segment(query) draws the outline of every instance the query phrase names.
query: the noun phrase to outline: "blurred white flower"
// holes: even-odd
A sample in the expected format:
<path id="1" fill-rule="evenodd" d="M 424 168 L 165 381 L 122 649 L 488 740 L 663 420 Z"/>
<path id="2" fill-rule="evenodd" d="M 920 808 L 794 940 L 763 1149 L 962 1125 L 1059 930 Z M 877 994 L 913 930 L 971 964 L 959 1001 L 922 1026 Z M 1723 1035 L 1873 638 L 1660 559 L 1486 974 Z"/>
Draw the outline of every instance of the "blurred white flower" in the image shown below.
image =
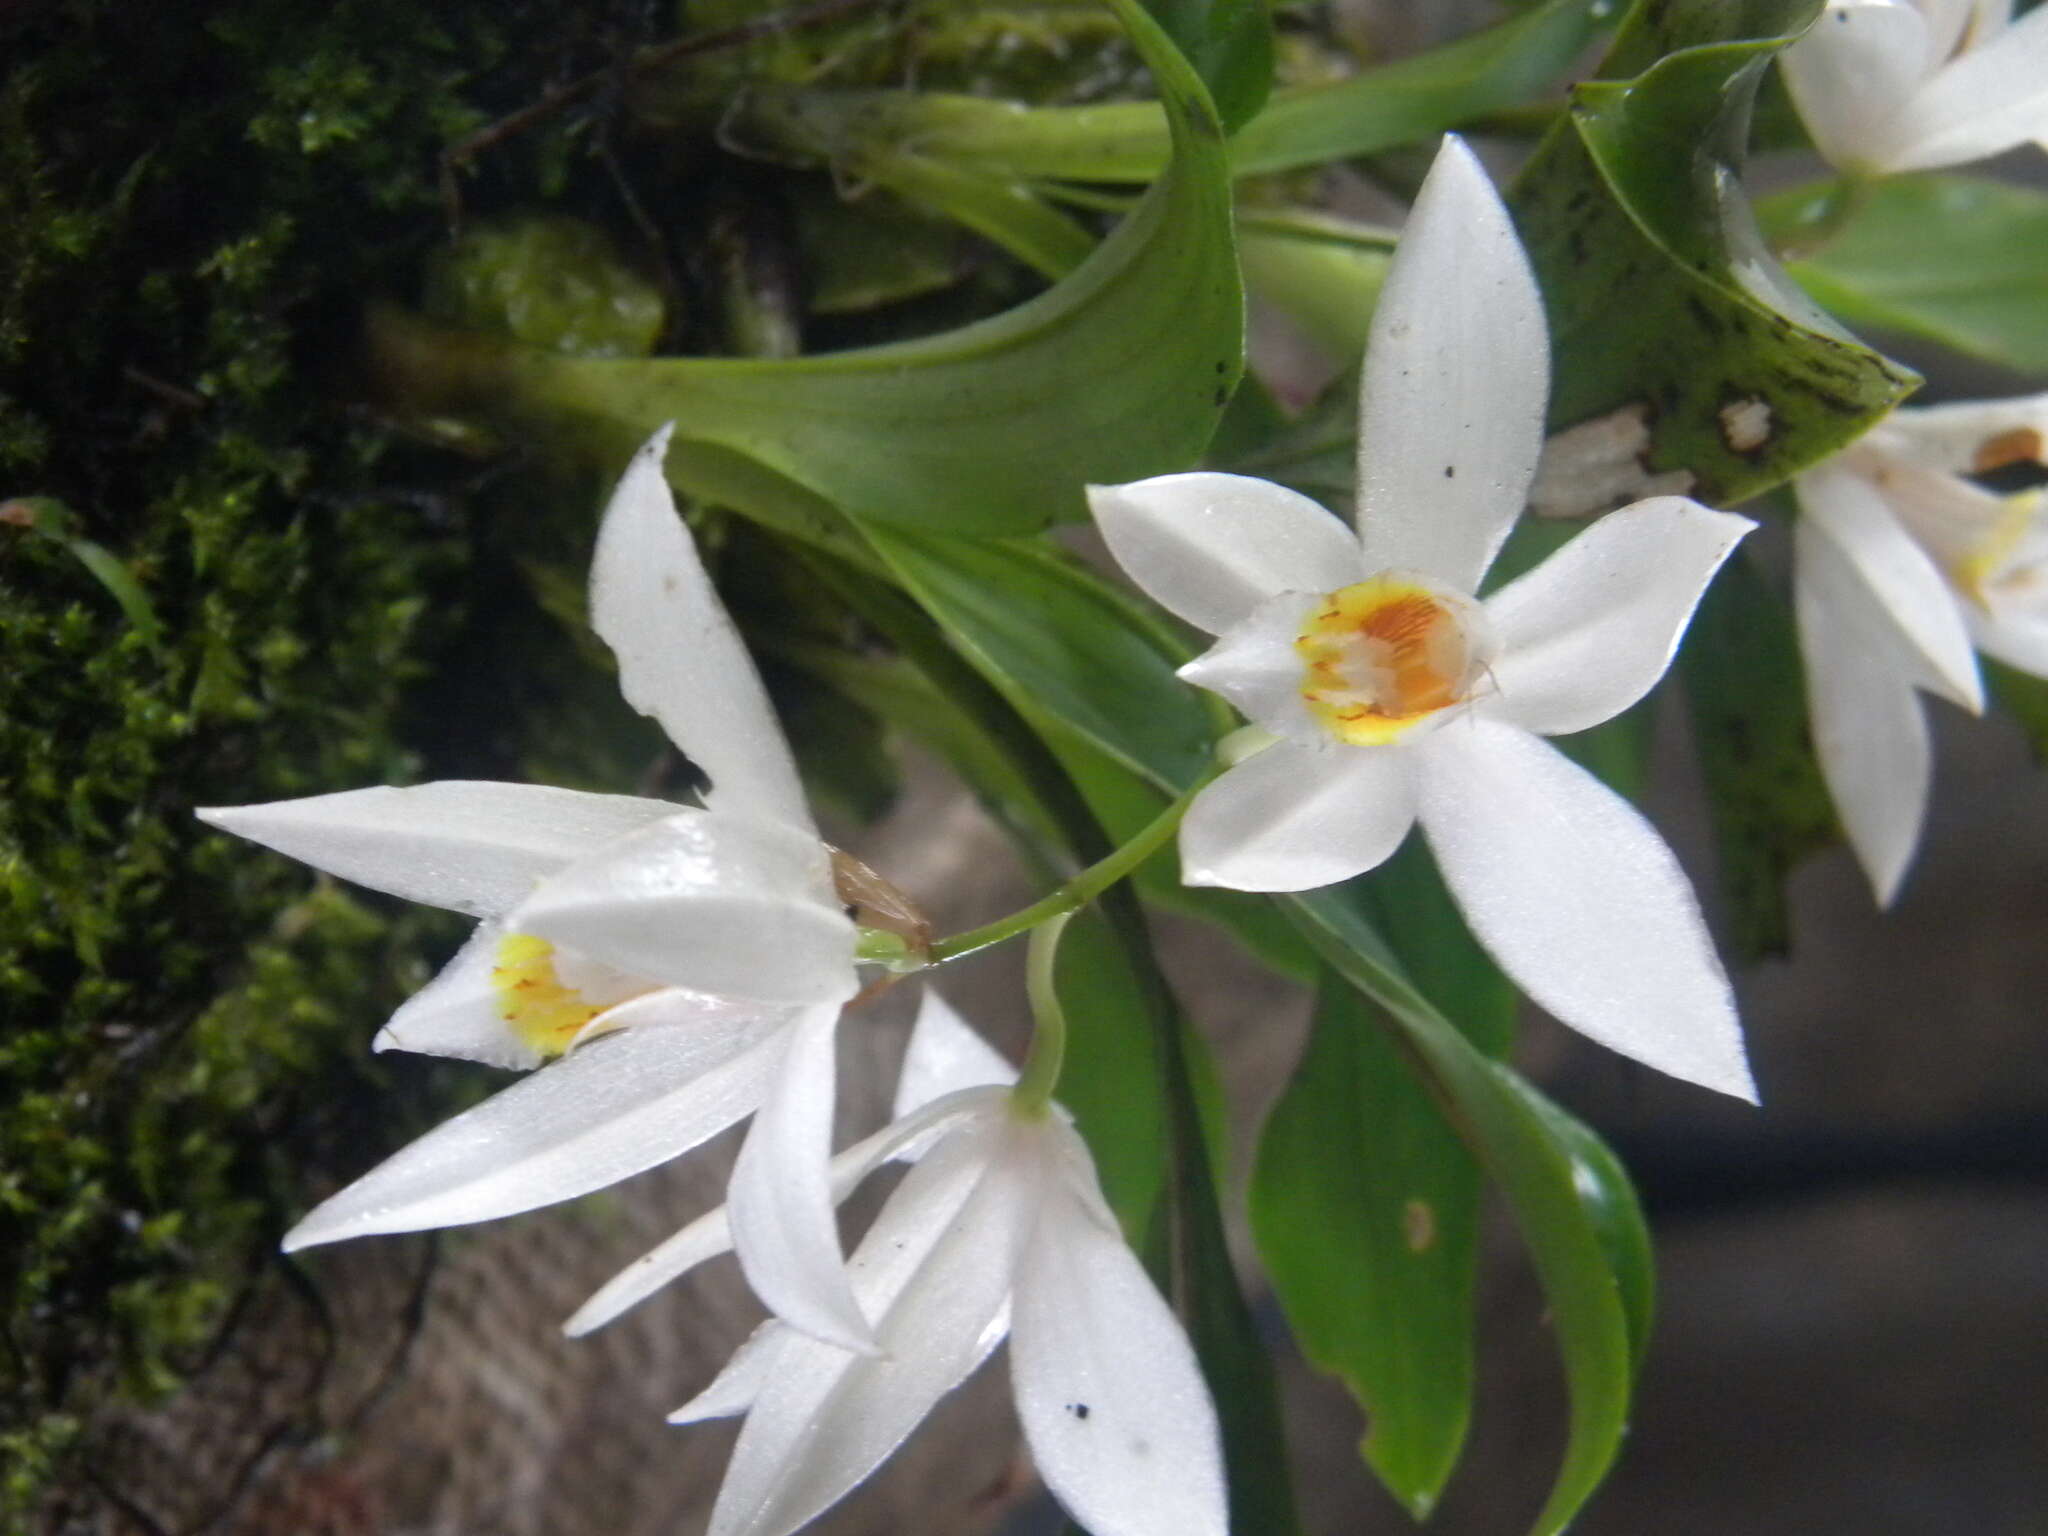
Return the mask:
<path id="1" fill-rule="evenodd" d="M 313 1211 L 286 1237 L 286 1248 L 496 1218 L 578 1196 L 665 1161 L 754 1113 L 730 1188 L 741 1258 L 763 1299 L 781 1315 L 823 1336 L 865 1348 L 866 1328 L 847 1285 L 827 1186 L 837 1014 L 856 989 L 854 928 L 835 892 L 830 859 L 807 810 L 793 762 L 750 659 L 715 594 L 662 475 L 667 428 L 641 448 L 613 494 L 598 537 L 591 575 L 592 625 L 615 653 L 626 700 L 657 719 L 710 780 L 703 807 L 510 783 L 450 781 L 200 812 L 202 819 L 348 880 L 483 919 L 473 939 L 380 1033 L 375 1044 L 525 1068 L 570 1053 L 415 1142 Z"/>
<path id="2" fill-rule="evenodd" d="M 1881 904 L 1893 900 L 1917 845 L 1931 782 L 1931 752 L 1918 689 L 1977 713 L 1984 703 L 1975 650 L 2027 672 L 2048 676 L 2048 513 L 2040 491 L 2000 497 L 1963 478 L 2017 462 L 2043 463 L 2048 436 L 2048 395 L 1896 411 L 1851 447 L 1796 479 L 1801 515 L 1795 529 L 1795 599 L 1816 753 L 1846 831 Z"/>
<path id="3" fill-rule="evenodd" d="M 2048 142 L 2048 10 L 2038 9 L 2013 22 L 2011 0 L 1830 0 L 1810 29 L 1780 55 L 1788 89 L 1816 147 L 1831 164 L 1852 175 L 1875 176 L 1948 167 L 1980 160 L 2030 141 Z"/>
<path id="4" fill-rule="evenodd" d="M 1568 1026 L 1665 1072 L 1727 1092 L 1753 1097 L 1731 993 L 1688 881 L 1659 834 L 1623 799 L 1538 738 L 1588 729 L 1636 703 L 1664 673 L 1708 579 L 1753 523 L 1678 497 L 1656 497 L 1607 516 L 1538 568 L 1482 601 L 1472 596 L 1521 509 L 1541 451 L 1549 350 L 1540 296 L 1508 216 L 1477 160 L 1454 138 L 1447 140 L 1418 198 L 1382 291 L 1363 368 L 1356 535 L 1309 498 L 1256 478 L 1197 472 L 1090 490 L 1091 506 L 1112 553 L 1146 593 L 1219 640 L 1180 675 L 1222 695 L 1278 740 L 1201 792 L 1181 828 L 1181 858 L 1189 882 L 1263 891 L 1297 891 L 1346 879 L 1380 864 L 1419 820 L 1473 931 L 1528 994 Z"/>
<path id="5" fill-rule="evenodd" d="M 761 1326 L 705 1391 L 671 1416 L 672 1423 L 746 1414 L 709 1527 L 710 1536 L 788 1536 L 849 1494 L 1007 1335 L 1017 1412 L 1044 1481 L 1080 1525 L 1099 1536 L 1223 1536 L 1226 1514 L 1219 1434 L 1213 1407 L 1186 1335 L 1126 1244 L 1101 1195 L 1089 1151 L 1056 1104 L 1036 1113 L 1019 1111 L 1007 1086 L 1015 1072 L 929 990 L 912 1036 L 892 1125 L 833 1160 L 835 1193 L 841 1198 L 890 1159 L 916 1163 L 885 1203 L 849 1264 L 855 1288 L 880 1350 L 857 1356 L 771 1320 Z M 731 1243 L 726 1211 L 711 1211 L 617 1276 L 567 1323 L 572 1335 L 591 1331 Z"/>

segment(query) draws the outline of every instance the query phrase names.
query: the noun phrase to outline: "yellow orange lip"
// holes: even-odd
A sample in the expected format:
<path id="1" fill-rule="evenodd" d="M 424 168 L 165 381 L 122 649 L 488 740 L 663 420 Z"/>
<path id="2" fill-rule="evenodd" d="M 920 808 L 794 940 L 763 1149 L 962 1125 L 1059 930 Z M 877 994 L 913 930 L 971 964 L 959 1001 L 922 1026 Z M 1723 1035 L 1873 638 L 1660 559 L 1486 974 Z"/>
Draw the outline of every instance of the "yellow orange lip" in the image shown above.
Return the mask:
<path id="1" fill-rule="evenodd" d="M 525 1044 L 547 1058 L 563 1054 L 602 1008 L 562 983 L 556 971 L 554 946 L 545 940 L 525 934 L 507 933 L 499 942 L 490 980 L 499 1000 L 499 1014 Z"/>
<path id="2" fill-rule="evenodd" d="M 1381 745 L 1468 696 L 1472 676 L 1484 663 L 1462 604 L 1417 578 L 1389 572 L 1332 592 L 1317 605 L 1294 644 L 1303 665 L 1302 699 L 1312 713 L 1336 738 L 1354 745 Z"/>

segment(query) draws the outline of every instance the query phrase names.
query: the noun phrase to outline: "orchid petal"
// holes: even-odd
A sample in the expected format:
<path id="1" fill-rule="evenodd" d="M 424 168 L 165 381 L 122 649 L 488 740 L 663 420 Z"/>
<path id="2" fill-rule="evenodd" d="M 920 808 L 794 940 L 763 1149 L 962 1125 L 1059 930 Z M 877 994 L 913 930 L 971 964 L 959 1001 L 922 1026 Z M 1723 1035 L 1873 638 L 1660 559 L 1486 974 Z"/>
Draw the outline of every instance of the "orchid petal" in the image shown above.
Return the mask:
<path id="1" fill-rule="evenodd" d="M 2048 613 L 1973 613 L 1970 620 L 1973 636 L 1979 649 L 2004 664 L 2037 676 L 2048 677 Z"/>
<path id="2" fill-rule="evenodd" d="M 627 1266 L 590 1297 L 563 1325 L 564 1334 L 576 1338 L 607 1324 L 698 1265 L 732 1250 L 733 1241 L 728 1209 L 723 1204 L 704 1213 Z M 829 1166 L 830 1198 L 835 1206 L 843 1202 L 868 1174 L 892 1159 L 915 1160 L 937 1138 L 944 1136 L 960 1119 L 986 1110 L 990 1098 L 984 1091 L 952 1092 L 926 1103 L 834 1157 Z"/>
<path id="3" fill-rule="evenodd" d="M 620 690 L 632 707 L 657 719 L 672 740 L 711 780 L 704 801 L 716 809 L 766 818 L 816 836 L 790 750 L 751 660 L 707 575 L 662 472 L 673 423 L 657 432 L 638 450 L 607 505 L 591 564 L 590 610 L 592 627 L 618 657 Z"/>
<path id="4" fill-rule="evenodd" d="M 1973 162 L 2048 136 L 2048 14 L 2036 8 L 1998 34 L 1947 63 L 1903 104 L 1886 103 L 1897 115 L 1895 133 L 1905 147 L 1887 168 L 1896 171 L 1925 170 Z"/>
<path id="5" fill-rule="evenodd" d="M 403 788 L 380 786 L 265 804 L 199 809 L 199 819 L 346 880 L 403 898 L 483 917 L 496 917 L 529 895 L 537 882 L 605 843 L 676 812 L 678 807 L 659 801 L 515 783 L 453 780 Z"/>
<path id="6" fill-rule="evenodd" d="M 905 1052 L 892 1112 L 897 1120 L 955 1091 L 990 1085 L 1008 1086 L 1016 1081 L 1017 1070 L 946 1002 L 933 986 L 925 986 Z"/>
<path id="7" fill-rule="evenodd" d="M 836 1224 L 829 1163 L 836 1081 L 835 1036 L 839 1007 L 832 1004 L 807 1010 L 788 1030 L 785 1055 L 738 1156 L 727 1195 L 735 1247 L 750 1286 L 773 1313 L 818 1338 L 856 1351 L 871 1348 L 869 1328 L 849 1289 Z"/>
<path id="8" fill-rule="evenodd" d="M 1663 675 L 1709 581 L 1740 539 L 1757 526 L 1748 518 L 1707 509 L 1684 497 L 1663 497 L 1634 504 L 1599 520 L 1544 563 L 1490 597 L 1485 605 L 1501 647 L 1489 670 L 1498 691 L 1482 702 L 1483 711 L 1542 735 L 1568 734 L 1601 723 L 1638 702 Z"/>
<path id="9" fill-rule="evenodd" d="M 2014 462 L 2048 463 L 2048 393 L 1994 400 L 1954 402 L 1924 407 L 1896 408 L 1866 439 L 1883 442 L 1899 454 L 1927 468 L 1957 474 L 1981 473 Z"/>
<path id="10" fill-rule="evenodd" d="M 1001 1337 L 995 1325 L 1006 1307 L 1020 1245 L 1036 1213 L 1039 1192 L 1006 1148 L 1015 1130 L 999 1121 L 950 1137 L 910 1171 L 884 1207 L 852 1262 L 856 1292 L 875 1319 L 880 1353 L 861 1357 L 794 1334 L 753 1401 L 710 1522 L 709 1536 L 787 1536 L 846 1495 L 904 1439 L 942 1396 L 966 1378 Z"/>
<path id="11" fill-rule="evenodd" d="M 1415 818 L 1414 792 L 1401 746 L 1305 746 L 1283 741 L 1238 764 L 1196 797 L 1181 827 L 1180 850 L 1186 883 L 1256 891 L 1297 891 L 1334 883 L 1373 868 L 1393 853 Z"/>
<path id="12" fill-rule="evenodd" d="M 1473 716 L 1431 736 L 1416 747 L 1419 816 L 1442 873 L 1476 936 L 1524 991 L 1560 1021 L 1612 1049 L 1684 1080 L 1754 1101 L 1732 994 L 1687 877 L 1658 833 L 1626 800 L 1536 736 L 1502 721 Z"/>
<path id="13" fill-rule="evenodd" d="M 492 1066 L 528 1070 L 540 1065 L 545 1058 L 507 1023 L 504 1000 L 493 978 L 499 962 L 499 947 L 508 932 L 500 924 L 484 922 L 427 986 L 410 996 L 372 1040 L 373 1051 L 393 1049 L 471 1060 Z"/>
<path id="14" fill-rule="evenodd" d="M 287 1251 L 359 1236 L 461 1225 L 533 1210 L 599 1189 L 677 1156 L 748 1114 L 759 1103 L 781 1053 L 782 1011 L 748 1008 L 671 989 L 620 1005 L 638 1018 L 635 1027 L 570 1054 L 430 1131 L 311 1212 L 283 1240 Z"/>
<path id="15" fill-rule="evenodd" d="M 1795 526 L 1795 610 L 1807 684 L 1809 718 L 1817 758 L 1844 829 L 1881 906 L 1895 897 L 1918 843 L 1931 783 L 1931 751 L 1923 707 L 1914 690 L 1914 677 L 1925 668 L 1841 547 L 1817 526 L 1802 518 Z"/>
<path id="16" fill-rule="evenodd" d="M 1163 476 L 1124 485 L 1087 487 L 1089 504 L 1111 554 L 1130 577 L 1154 600 L 1201 630 L 1217 635 L 1241 621 L 1255 606 L 1283 591 L 1324 592 L 1356 582 L 1365 575 L 1357 541 L 1344 524 L 1311 498 L 1266 480 L 1220 473 L 1198 472 Z"/>
<path id="17" fill-rule="evenodd" d="M 1446 136 L 1399 241 L 1373 317 L 1362 376 L 1357 519 L 1367 570 L 1413 569 L 1466 592 L 1474 591 L 1521 508 L 1541 453 L 1550 350 L 1540 293 L 1511 221 L 1483 167 L 1459 138 Z"/>
<path id="18" fill-rule="evenodd" d="M 1894 169 L 1890 162 L 1903 138 L 1898 123 L 1901 105 L 1916 92 L 1929 66 L 1927 23 L 1913 6 L 1881 0 L 1833 0 L 1808 31 L 1779 55 L 1786 84 L 1802 121 L 1823 157 L 1840 170 L 1869 172 Z"/>
<path id="19" fill-rule="evenodd" d="M 831 892 L 828 856 L 816 838 L 781 823 L 685 809 L 610 845 L 546 882 L 506 919 L 511 927 L 568 945 L 631 973 L 739 998 L 792 1005 L 842 1001 L 856 990 L 853 956 L 855 928 Z"/>
<path id="20" fill-rule="evenodd" d="M 1983 703 L 1981 685 L 1970 639 L 1955 597 L 1945 577 L 1893 511 L 1913 492 L 1888 480 L 1896 499 L 1890 502 L 1867 477 L 1830 462 L 1797 477 L 1796 488 L 1803 521 L 1809 521 L 1847 559 L 1900 633 L 1923 658 L 1922 670 L 1933 687 L 1963 707 L 1980 712 Z"/>
<path id="21" fill-rule="evenodd" d="M 681 1425 L 747 1413 L 765 1385 L 781 1369 L 792 1340 L 803 1338 L 786 1325 L 772 1318 L 759 1325 L 739 1347 L 703 1391 L 667 1416 L 668 1423 Z"/>
<path id="22" fill-rule="evenodd" d="M 1302 743 L 1321 743 L 1328 733 L 1304 703 L 1305 664 L 1295 645 L 1319 603 L 1318 594 L 1291 591 L 1266 600 L 1225 631 L 1207 651 L 1178 670 L 1177 677 L 1222 696 L 1250 720 L 1274 734 Z"/>
<path id="23" fill-rule="evenodd" d="M 1128 1536 L 1222 1536 L 1228 1525 L 1218 1423 L 1208 1390 L 1183 1328 L 1113 1224 L 1105 1227 L 1072 1191 L 1055 1181 L 1019 1265 L 1013 1307 L 1011 1366 L 1019 1418 L 1044 1482 L 1081 1527 Z M 1052 1132 L 1078 1142 L 1072 1129 L 1054 1125 Z"/>

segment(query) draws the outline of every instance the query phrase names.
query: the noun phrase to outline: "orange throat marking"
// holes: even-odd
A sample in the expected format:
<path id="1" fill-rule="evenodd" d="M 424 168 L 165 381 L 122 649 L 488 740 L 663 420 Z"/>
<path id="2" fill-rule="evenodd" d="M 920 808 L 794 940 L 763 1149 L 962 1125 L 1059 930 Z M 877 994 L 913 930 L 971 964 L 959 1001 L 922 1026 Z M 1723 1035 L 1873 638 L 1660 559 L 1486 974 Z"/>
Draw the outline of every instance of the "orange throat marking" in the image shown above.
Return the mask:
<path id="1" fill-rule="evenodd" d="M 1437 593 L 1413 580 L 1390 572 L 1330 593 L 1309 617 L 1294 645 L 1304 667 L 1301 695 L 1310 712 L 1336 737 L 1355 746 L 1389 743 L 1428 717 L 1467 698 L 1475 661 L 1474 648 L 1460 614 Z"/>
<path id="2" fill-rule="evenodd" d="M 584 1027 L 604 1009 L 561 982 L 554 963 L 554 946 L 547 941 L 528 935 L 508 932 L 499 942 L 490 981 L 497 995 L 499 1014 L 522 1041 L 546 1058 L 564 1054 Z"/>

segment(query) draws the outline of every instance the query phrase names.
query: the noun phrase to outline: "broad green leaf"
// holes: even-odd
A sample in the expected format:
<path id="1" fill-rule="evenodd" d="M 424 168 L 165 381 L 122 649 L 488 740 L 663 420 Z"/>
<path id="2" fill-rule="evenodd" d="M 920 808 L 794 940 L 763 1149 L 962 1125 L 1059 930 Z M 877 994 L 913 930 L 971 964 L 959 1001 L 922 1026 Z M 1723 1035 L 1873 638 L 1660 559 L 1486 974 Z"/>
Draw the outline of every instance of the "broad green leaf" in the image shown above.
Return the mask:
<path id="1" fill-rule="evenodd" d="M 1746 959 L 1784 952 L 1789 944 L 1784 881 L 1797 861 L 1835 838 L 1835 816 L 1810 745 L 1803 674 L 1791 614 L 1752 560 L 1739 551 L 1710 586 L 1699 606 L 1679 659 L 1716 835 L 1725 933 L 1736 954 Z"/>
<path id="2" fill-rule="evenodd" d="M 1547 1124 L 1572 1162 L 1575 1188 L 1609 1259 L 1628 1332 L 1632 1367 L 1640 1369 L 1649 1342 L 1655 1311 L 1654 1255 L 1649 1230 L 1638 1197 L 1622 1163 L 1593 1130 L 1548 1099 L 1508 1067 L 1496 1065 L 1497 1077 Z"/>
<path id="3" fill-rule="evenodd" d="M 1086 229 L 1020 182 L 930 158 L 909 148 L 840 165 L 841 175 L 852 175 L 886 188 L 927 211 L 955 221 L 980 234 L 1044 276 L 1058 281 L 1082 266 L 1097 244 Z"/>
<path id="4" fill-rule="evenodd" d="M 1688 469 L 1696 478 L 1694 493 L 1710 503 L 1745 500 L 1850 442 L 1917 385 L 1918 377 L 1857 342 L 1805 299 L 1772 261 L 1754 228 L 1737 179 L 1743 130 L 1757 80 L 1787 38 L 1777 35 L 1688 49 L 1660 60 L 1636 80 L 1591 82 L 1575 89 L 1571 116 L 1554 130 L 1517 182 L 1510 201 L 1545 293 L 1554 359 L 1550 424 L 1558 429 L 1625 407 L 1648 407 L 1653 470 Z M 1659 13 L 1727 10 L 1701 0 L 1693 7 L 1665 7 Z"/>
<path id="5" fill-rule="evenodd" d="M 1273 23 L 1267 0 L 1146 0 L 1147 7 L 1204 80 L 1226 131 L 1235 131 L 1258 113 L 1270 93 L 1274 63 Z"/>
<path id="6" fill-rule="evenodd" d="M 1469 1424 L 1473 1376 L 1473 1298 L 1480 1177 L 1476 1163 L 1420 1084 L 1371 1001 L 1334 976 L 1321 989 L 1305 1056 L 1266 1123 L 1250 1192 L 1251 1219 L 1259 1253 L 1304 1353 L 1315 1366 L 1340 1378 L 1367 1412 L 1367 1433 L 1360 1449 L 1377 1474 L 1416 1519 L 1428 1517 L 1455 1465 Z"/>
<path id="7" fill-rule="evenodd" d="M 1342 81 L 1281 90 L 1230 140 L 1230 167 L 1239 176 L 1265 174 L 1369 154 L 1440 133 L 1466 120 L 1523 102 L 1553 84 L 1598 30 L 1610 0 L 1550 0 L 1523 15 L 1440 48 L 1367 69 Z M 1169 159 L 1169 126 L 1155 103 L 1135 102 L 1027 109 L 1013 102 L 938 93 L 790 91 L 760 93 L 740 107 L 739 129 L 747 139 L 809 154 L 837 145 L 841 154 L 873 155 L 877 145 L 912 146 L 923 155 L 1005 178 L 1130 183 L 1153 179 Z"/>
<path id="8" fill-rule="evenodd" d="M 1529 1102 L 1528 1093 L 1509 1087 L 1505 1069 L 1469 1042 L 1386 958 L 1386 950 L 1338 889 L 1289 898 L 1307 936 L 1330 965 L 1382 1009 L 1401 1051 L 1428 1082 L 1465 1142 L 1507 1197 L 1538 1272 L 1563 1359 L 1570 1398 L 1569 1435 L 1562 1465 L 1532 1532 L 1549 1536 L 1564 1529 L 1604 1477 L 1625 1433 L 1633 1370 L 1630 1312 L 1609 1251 L 1604 1198 L 1597 1209 L 1580 1185 L 1581 1156 Z"/>
<path id="9" fill-rule="evenodd" d="M 542 434 L 613 461 L 667 420 L 678 423 L 667 471 L 677 487 L 791 530 L 789 502 L 826 503 L 871 521 L 980 534 L 1024 533 L 1084 512 L 1081 485 L 1183 469 L 1198 457 L 1242 371 L 1242 303 L 1232 242 L 1228 173 L 1221 130 L 1197 76 L 1134 0 L 1112 0 L 1159 85 L 1174 147 L 1164 172 L 1135 209 L 1084 263 L 1043 295 L 1005 314 L 930 339 L 793 359 L 654 359 L 624 362 L 561 357 L 386 316 L 371 334 L 385 403 L 420 419 L 482 420 L 515 434 Z"/>
<path id="10" fill-rule="evenodd" d="M 1058 720 L 1129 768 L 1171 791 L 1190 783 L 1205 765 L 1217 730 L 1200 696 L 1173 675 L 1183 656 L 1142 609 L 1084 567 L 1043 543 L 1011 540 L 972 540 L 870 526 L 869 539 L 905 587 L 1027 718 Z"/>
<path id="11" fill-rule="evenodd" d="M 1759 203 L 1758 219 L 1775 246 L 1794 253 L 1786 268 L 1811 297 L 1850 325 L 1922 337 L 2015 370 L 2048 373 L 2048 194 L 2037 189 L 1972 177 L 1938 175 L 1893 177 L 1871 186 L 1842 231 L 1800 255 L 1801 229 L 1812 225 L 1814 208 L 1828 198 L 1828 188 L 1794 188 Z"/>

